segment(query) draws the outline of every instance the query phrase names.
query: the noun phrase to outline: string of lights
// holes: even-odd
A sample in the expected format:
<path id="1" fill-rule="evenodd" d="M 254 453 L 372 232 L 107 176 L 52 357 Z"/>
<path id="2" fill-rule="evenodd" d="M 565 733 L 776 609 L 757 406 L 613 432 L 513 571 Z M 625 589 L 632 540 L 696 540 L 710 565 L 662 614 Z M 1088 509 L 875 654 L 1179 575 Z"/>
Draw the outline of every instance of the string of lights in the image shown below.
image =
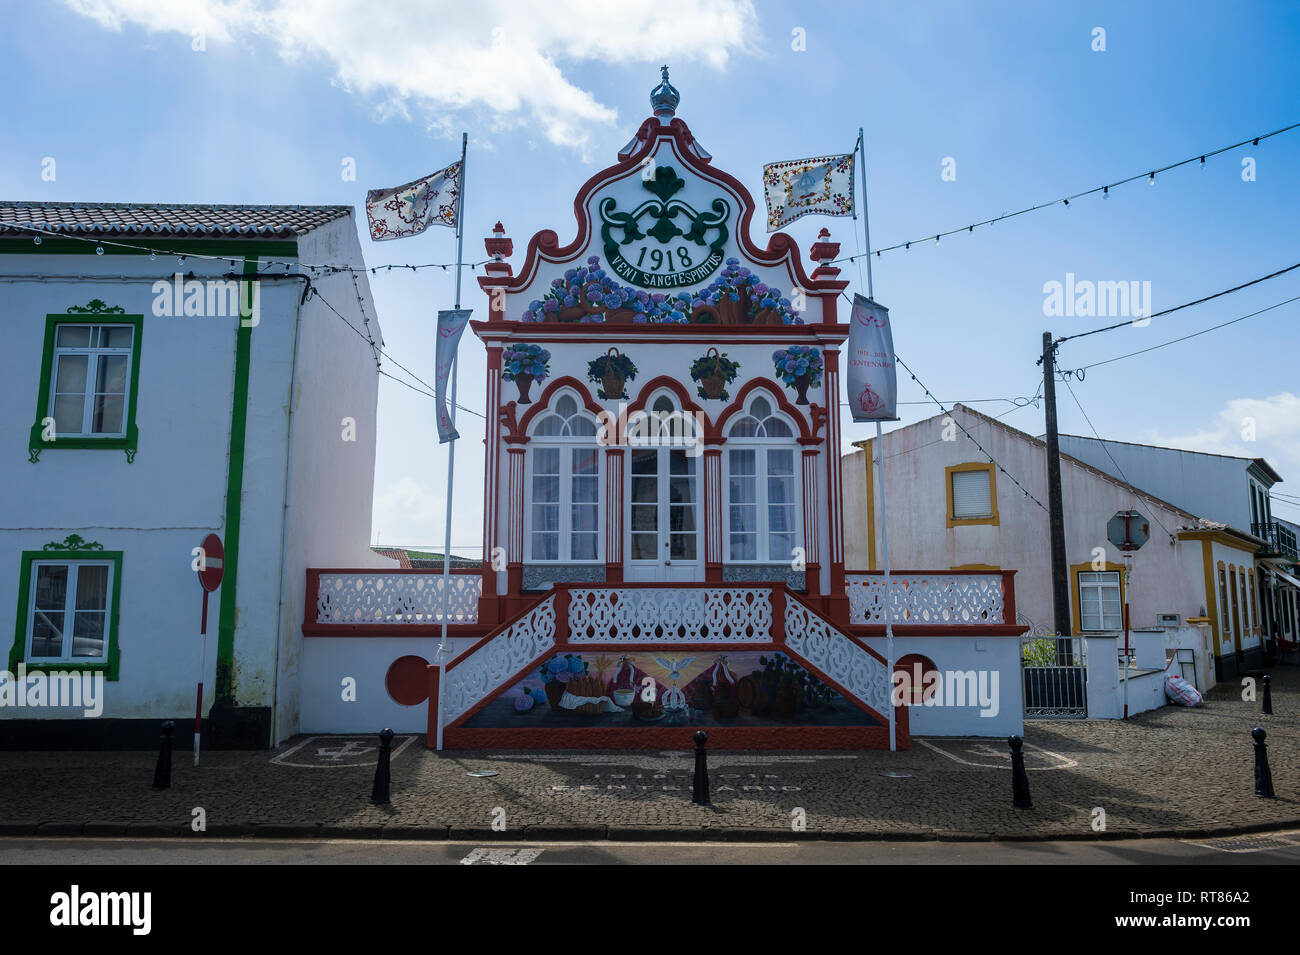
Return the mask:
<path id="1" fill-rule="evenodd" d="M 436 399 L 436 389 L 394 358 L 369 336 L 368 332 L 363 332 L 352 323 L 321 294 L 317 288 L 312 287 L 312 294 L 352 330 L 372 347 L 378 355 L 384 358 L 407 374 L 410 378 L 423 387 L 425 392 L 384 371 L 379 365 L 378 356 L 376 360 L 376 367 L 379 374 L 403 384 L 420 394 Z M 481 412 L 467 408 L 458 403 L 454 406 L 459 410 L 486 420 L 485 415 Z"/>
<path id="2" fill-rule="evenodd" d="M 1071 201 L 1100 193 L 1104 199 L 1109 198 L 1110 190 L 1145 178 L 1149 185 L 1154 185 L 1156 175 L 1199 161 L 1199 165 L 1203 168 L 1207 159 L 1249 145 L 1256 146 L 1262 141 L 1300 127 L 1300 122 L 1234 144 L 1200 154 L 1113 182 L 1102 185 L 964 226 L 883 247 L 834 260 L 832 264 L 847 261 L 852 262 L 863 255 L 873 254 L 878 257 L 884 252 L 910 249 L 912 245 L 931 241 L 938 243 L 943 237 L 964 233 L 973 233 L 975 228 L 985 226 L 1058 205 L 1068 207 Z"/>
<path id="3" fill-rule="evenodd" d="M 1130 326 L 1139 321 L 1144 322 L 1163 316 L 1227 295 L 1278 277 L 1300 268 L 1300 262 L 1290 266 L 1238 285 L 1168 309 L 1153 313 L 1149 316 L 1133 318 L 1123 322 L 1062 337 L 1055 339 L 1054 344 L 1058 345 L 1067 341 Z"/>
<path id="4" fill-rule="evenodd" d="M 148 254 L 152 261 L 159 256 L 175 257 L 182 263 L 188 259 L 228 262 L 234 268 L 242 261 L 239 257 L 181 251 L 169 248 L 121 241 L 116 239 L 71 234 L 18 222 L 0 221 L 0 227 L 19 229 L 33 234 L 33 241 L 39 246 L 45 237 L 74 240 L 96 244 L 96 254 L 103 254 L 107 247 L 118 248 Z M 323 273 L 342 272 L 369 272 L 372 276 L 380 272 L 390 272 L 394 269 L 414 271 L 437 268 L 445 271 L 456 268 L 456 263 L 389 264 L 359 267 L 340 264 L 301 263 L 296 259 L 275 259 L 259 257 L 259 266 L 281 266 L 287 269 L 295 267 L 312 271 L 313 276 L 318 270 Z M 461 263 L 461 267 L 473 270 L 487 263 L 490 259 Z"/>
<path id="5" fill-rule="evenodd" d="M 929 390 L 917 377 L 915 373 L 900 357 L 895 354 L 895 361 L 904 368 L 932 402 L 939 406 L 940 410 L 963 432 L 998 471 L 1012 481 L 1025 495 L 1042 509 L 1047 512 L 1046 507 L 1033 495 L 985 449 L 979 443 L 970 433 Z"/>

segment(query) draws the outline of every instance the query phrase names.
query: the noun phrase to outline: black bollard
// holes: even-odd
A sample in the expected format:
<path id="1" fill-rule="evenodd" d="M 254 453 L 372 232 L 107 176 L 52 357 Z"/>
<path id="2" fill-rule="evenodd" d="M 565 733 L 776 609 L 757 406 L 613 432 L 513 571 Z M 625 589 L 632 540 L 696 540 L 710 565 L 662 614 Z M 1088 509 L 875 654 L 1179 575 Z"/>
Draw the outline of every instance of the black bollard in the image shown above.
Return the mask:
<path id="1" fill-rule="evenodd" d="M 692 794 L 692 803 L 699 805 L 710 805 L 709 781 L 707 765 L 707 733 L 701 730 L 694 733 L 694 740 L 696 744 L 694 775 Z"/>
<path id="2" fill-rule="evenodd" d="M 1273 715 L 1273 710 L 1271 696 L 1271 677 L 1267 674 L 1262 677 L 1263 687 L 1262 712 L 1267 715 Z"/>
<path id="3" fill-rule="evenodd" d="M 171 775 L 173 737 L 175 726 L 174 721 L 168 720 L 163 723 L 161 729 L 160 748 L 152 788 L 156 790 L 170 789 Z"/>
<path id="4" fill-rule="evenodd" d="M 1265 798 L 1276 798 L 1273 787 L 1272 778 L 1267 756 L 1267 749 L 1265 741 L 1267 734 L 1261 727 L 1256 727 L 1250 732 L 1254 740 L 1255 754 L 1254 774 L 1255 778 L 1255 796 Z"/>
<path id="5" fill-rule="evenodd" d="M 379 734 L 380 746 L 370 802 L 375 805 L 390 805 L 390 762 L 391 744 L 395 734 L 390 728 L 386 728 Z"/>
<path id="6" fill-rule="evenodd" d="M 1019 736 L 1010 736 L 1008 742 L 1011 752 L 1013 779 L 1013 807 L 1019 809 L 1034 809 L 1029 789 L 1029 784 L 1022 751 L 1023 741 Z"/>

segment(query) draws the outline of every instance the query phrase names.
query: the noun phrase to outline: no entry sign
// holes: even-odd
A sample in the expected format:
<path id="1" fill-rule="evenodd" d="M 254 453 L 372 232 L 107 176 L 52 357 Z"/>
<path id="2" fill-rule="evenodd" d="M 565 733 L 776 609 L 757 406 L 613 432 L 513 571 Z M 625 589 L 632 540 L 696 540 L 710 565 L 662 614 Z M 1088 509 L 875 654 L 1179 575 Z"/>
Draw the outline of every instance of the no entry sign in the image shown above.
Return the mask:
<path id="1" fill-rule="evenodd" d="M 1108 539 L 1122 552 L 1130 552 L 1138 550 L 1149 538 L 1149 522 L 1140 512 L 1133 510 L 1124 510 L 1116 513 L 1107 524 Z"/>
<path id="2" fill-rule="evenodd" d="M 210 534 L 204 539 L 201 549 L 197 574 L 200 583 L 204 590 L 208 592 L 215 591 L 220 585 L 223 576 L 224 560 L 224 550 L 221 539 L 215 534 Z"/>

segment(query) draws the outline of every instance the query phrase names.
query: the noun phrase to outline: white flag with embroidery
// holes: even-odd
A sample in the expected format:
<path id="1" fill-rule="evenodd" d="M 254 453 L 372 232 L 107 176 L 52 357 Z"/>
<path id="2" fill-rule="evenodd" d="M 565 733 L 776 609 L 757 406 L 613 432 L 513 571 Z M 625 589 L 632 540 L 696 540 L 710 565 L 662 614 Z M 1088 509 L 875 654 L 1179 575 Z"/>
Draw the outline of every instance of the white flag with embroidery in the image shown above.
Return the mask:
<path id="1" fill-rule="evenodd" d="M 458 161 L 439 171 L 396 188 L 367 191 L 366 208 L 372 240 L 381 241 L 418 235 L 434 224 L 456 228 L 462 176 L 462 162 Z"/>
<path id="2" fill-rule="evenodd" d="M 841 216 L 854 215 L 854 153 L 767 164 L 763 168 L 763 179 L 768 216 L 767 231 L 773 232 L 809 213 Z"/>
<path id="3" fill-rule="evenodd" d="M 852 417 L 855 422 L 883 420 L 898 420 L 896 409 L 897 384 L 895 355 L 893 349 L 888 309 L 857 293 L 854 298 L 847 354 L 846 380 Z"/>
<path id="4" fill-rule="evenodd" d="M 447 385 L 452 366 L 457 356 L 458 344 L 472 311 L 468 309 L 438 311 L 435 356 L 436 371 L 435 389 L 437 416 L 437 427 L 440 444 L 457 439 L 459 435 L 454 426 L 447 408 Z"/>

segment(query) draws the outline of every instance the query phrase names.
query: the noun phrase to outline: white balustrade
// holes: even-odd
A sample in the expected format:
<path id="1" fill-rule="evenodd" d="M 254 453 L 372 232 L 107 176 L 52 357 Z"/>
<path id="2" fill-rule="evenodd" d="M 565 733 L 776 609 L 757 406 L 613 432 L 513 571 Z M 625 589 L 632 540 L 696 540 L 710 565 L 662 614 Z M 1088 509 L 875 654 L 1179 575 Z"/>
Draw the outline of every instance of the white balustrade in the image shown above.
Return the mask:
<path id="1" fill-rule="evenodd" d="M 769 643 L 772 638 L 772 604 L 770 588 L 640 588 L 630 586 L 621 588 L 571 588 L 568 615 L 569 643 Z"/>
<path id="2" fill-rule="evenodd" d="M 315 623 L 345 625 L 424 625 L 441 623 L 443 611 L 443 576 L 425 573 L 342 573 L 320 571 Z M 448 624 L 470 624 L 477 622 L 482 580 L 479 574 L 451 574 L 448 579 L 450 584 Z"/>
<path id="3" fill-rule="evenodd" d="M 556 644 L 555 596 L 550 595 L 491 639 L 468 652 L 445 670 L 440 689 L 444 725 L 449 725 Z"/>
<path id="4" fill-rule="evenodd" d="M 947 574 L 940 572 L 919 574 L 891 574 L 889 591 L 890 617 L 893 624 L 968 625 L 997 625 L 1005 623 L 1004 608 L 1003 579 L 1001 574 Z M 850 574 L 845 577 L 850 610 L 850 621 L 854 624 L 884 625 L 886 597 L 883 574 Z"/>
<path id="5" fill-rule="evenodd" d="M 833 680 L 880 716 L 888 718 L 891 685 L 885 663 L 876 657 L 792 596 L 787 596 L 785 618 L 785 645 Z"/>

